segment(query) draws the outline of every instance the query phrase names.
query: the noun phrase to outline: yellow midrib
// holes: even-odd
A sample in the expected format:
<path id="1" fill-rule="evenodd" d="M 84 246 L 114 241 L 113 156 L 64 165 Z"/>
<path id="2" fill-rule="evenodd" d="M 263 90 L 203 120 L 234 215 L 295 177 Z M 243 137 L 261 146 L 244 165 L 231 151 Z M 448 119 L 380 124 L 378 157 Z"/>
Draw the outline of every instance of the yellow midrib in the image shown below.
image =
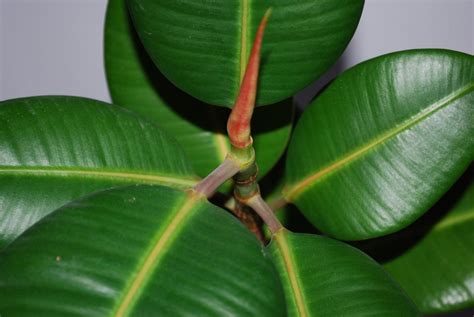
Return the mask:
<path id="1" fill-rule="evenodd" d="M 221 133 L 217 132 L 214 134 L 214 138 L 216 142 L 217 152 L 218 158 L 220 162 L 224 161 L 227 155 L 230 150 L 230 146 L 228 144 L 226 136 Z"/>
<path id="2" fill-rule="evenodd" d="M 162 259 L 165 253 L 164 251 L 174 239 L 179 232 L 178 228 L 184 225 L 186 218 L 193 209 L 196 202 L 200 197 L 196 195 L 188 196 L 186 200 L 173 215 L 173 218 L 163 231 L 158 234 L 153 240 L 154 245 L 141 266 L 137 269 L 137 273 L 128 281 L 126 290 L 124 291 L 112 316 L 117 317 L 127 316 L 130 311 L 133 307 L 137 299 L 140 295 L 157 266 Z"/>
<path id="3" fill-rule="evenodd" d="M 293 296 L 295 299 L 296 306 L 298 311 L 299 317 L 306 317 L 310 316 L 306 306 L 304 296 L 299 285 L 298 279 L 296 275 L 291 257 L 289 248 L 284 236 L 285 232 L 283 229 L 274 235 L 274 238 L 281 253 L 290 282 L 290 285 L 293 292 Z"/>
<path id="4" fill-rule="evenodd" d="M 330 165 L 307 177 L 289 188 L 284 190 L 286 199 L 291 202 L 307 188 L 318 180 L 340 168 L 348 163 L 356 160 L 374 148 L 378 146 L 421 121 L 451 103 L 460 98 L 474 89 L 474 84 L 470 84 L 459 89 L 444 98 L 424 109 L 417 114 L 393 129 L 388 131 L 365 146 L 347 155 Z"/>
<path id="5" fill-rule="evenodd" d="M 242 82 L 245 72 L 247 64 L 248 46 L 248 24 L 249 4 L 249 0 L 242 0 L 241 5 L 241 14 L 240 21 L 241 25 L 240 36 L 240 51 L 238 73 L 239 79 L 237 89 L 239 91 L 241 82 Z M 223 161 L 230 150 L 230 146 L 225 135 L 219 132 L 214 132 L 213 136 L 217 150 L 218 160 Z M 214 121 L 218 118 L 213 117 Z"/>
<path id="6" fill-rule="evenodd" d="M 474 208 L 473 208 L 466 210 L 464 213 L 452 216 L 447 218 L 436 225 L 433 229 L 433 231 L 440 231 L 447 228 L 469 220 L 474 220 Z"/>
<path id="7" fill-rule="evenodd" d="M 248 27 L 249 5 L 249 0 L 242 0 L 241 13 L 241 23 L 240 46 L 240 52 L 239 75 L 239 88 L 241 83 L 244 76 L 247 64 L 248 46 Z"/>
<path id="8" fill-rule="evenodd" d="M 216 114 L 216 112 L 212 111 L 210 111 L 209 115 L 213 124 L 214 124 L 216 130 L 215 132 L 211 132 L 216 148 L 216 152 L 218 161 L 221 162 L 224 160 L 230 150 L 230 145 L 227 140 L 226 136 L 223 133 L 219 132 L 219 128 L 221 125 L 220 119 Z"/>
<path id="9" fill-rule="evenodd" d="M 88 177 L 111 180 L 122 180 L 130 182 L 136 182 L 154 184 L 166 184 L 184 187 L 193 187 L 199 180 L 181 178 L 170 175 L 146 174 L 127 172 L 121 172 L 97 170 L 81 170 L 49 168 L 33 167 L 35 168 L 24 168 L 18 167 L 18 168 L 7 166 L 0 166 L 0 175 L 21 175 L 44 176 L 52 176 L 59 177 L 57 176 L 70 177 Z"/>

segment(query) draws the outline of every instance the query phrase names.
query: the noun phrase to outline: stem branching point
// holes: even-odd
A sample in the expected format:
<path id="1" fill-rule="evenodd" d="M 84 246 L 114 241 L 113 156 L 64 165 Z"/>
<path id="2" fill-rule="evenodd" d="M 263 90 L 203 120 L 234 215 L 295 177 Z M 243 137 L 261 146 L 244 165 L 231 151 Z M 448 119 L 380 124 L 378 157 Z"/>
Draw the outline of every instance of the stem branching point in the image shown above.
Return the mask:
<path id="1" fill-rule="evenodd" d="M 198 193 L 203 195 L 209 198 L 214 194 L 218 187 L 226 181 L 231 178 L 240 171 L 240 165 L 239 161 L 229 154 L 224 161 L 212 172 L 205 178 L 194 187 L 194 190 Z"/>

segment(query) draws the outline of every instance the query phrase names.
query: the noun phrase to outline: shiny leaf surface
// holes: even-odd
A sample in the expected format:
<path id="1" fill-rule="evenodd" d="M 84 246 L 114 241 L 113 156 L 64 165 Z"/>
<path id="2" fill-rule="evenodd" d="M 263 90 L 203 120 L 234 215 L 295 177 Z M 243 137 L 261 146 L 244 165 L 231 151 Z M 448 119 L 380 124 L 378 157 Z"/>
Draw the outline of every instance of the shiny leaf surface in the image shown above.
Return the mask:
<path id="1" fill-rule="evenodd" d="M 36 224 L 4 250 L 0 259 L 0 310 L 4 316 L 188 316 L 284 316 L 285 304 L 278 277 L 270 261 L 264 254 L 258 241 L 233 217 L 198 196 L 168 187 L 141 185 L 110 190 L 87 197 L 61 208 Z"/>
<path id="2" fill-rule="evenodd" d="M 142 120 L 120 108 L 96 101 L 77 97 L 34 97 L 7 101 L 0 103 L 0 248 L 12 240 L 37 220 L 68 202 L 91 192 L 119 185 L 139 183 L 150 183 L 185 188 L 194 185 L 196 179 L 179 145 L 154 125 Z"/>
<path id="3" fill-rule="evenodd" d="M 321 317 L 344 316 L 419 316 L 416 307 L 401 289 L 376 262 L 360 251 L 343 243 L 320 236 L 305 234 L 296 234 L 283 230 L 275 234 L 269 248 L 281 278 L 287 301 L 288 316 L 301 317 L 317 316 Z"/>
<path id="4" fill-rule="evenodd" d="M 474 157 L 474 58 L 466 54 L 443 50 L 413 50 L 382 56 L 358 65 L 335 80 L 304 113 L 295 130 L 288 152 L 286 198 L 297 205 L 311 222 L 324 232 L 340 239 L 364 239 L 380 236 L 399 230 L 416 220 L 438 200 L 465 170 Z"/>
<path id="5" fill-rule="evenodd" d="M 223 161 L 230 148 L 230 144 L 226 135 L 226 123 L 230 112 L 226 109 L 219 108 L 205 104 L 184 93 L 168 81 L 153 64 L 147 55 L 137 37 L 127 13 L 124 0 L 110 0 L 107 12 L 105 31 L 105 64 L 110 93 L 114 102 L 133 111 L 158 124 L 162 129 L 175 137 L 192 160 L 193 166 L 199 176 L 204 177 Z M 276 163 L 286 147 L 290 134 L 293 115 L 293 106 L 290 100 L 264 108 L 256 109 L 252 129 L 260 172 L 260 176 L 265 175 Z"/>
<path id="6" fill-rule="evenodd" d="M 472 249 L 474 245 L 474 183 L 471 178 L 471 185 L 443 218 L 418 242 L 405 252 L 384 264 L 389 273 L 395 278 L 417 304 L 424 313 L 437 313 L 461 309 L 474 306 L 474 254 Z"/>
<path id="7" fill-rule="evenodd" d="M 211 104 L 230 107 L 234 104 L 241 82 L 258 24 L 266 9 L 273 7 L 272 15 L 266 31 L 262 53 L 262 63 L 257 100 L 257 104 L 272 104 L 290 97 L 323 74 L 340 56 L 354 33 L 363 8 L 364 0 L 301 0 L 297 1 L 277 0 L 262 1 L 240 0 L 217 1 L 209 0 L 196 1 L 138 0 L 129 0 L 129 8 L 141 39 L 153 60 L 166 77 L 179 87 L 194 97 Z"/>

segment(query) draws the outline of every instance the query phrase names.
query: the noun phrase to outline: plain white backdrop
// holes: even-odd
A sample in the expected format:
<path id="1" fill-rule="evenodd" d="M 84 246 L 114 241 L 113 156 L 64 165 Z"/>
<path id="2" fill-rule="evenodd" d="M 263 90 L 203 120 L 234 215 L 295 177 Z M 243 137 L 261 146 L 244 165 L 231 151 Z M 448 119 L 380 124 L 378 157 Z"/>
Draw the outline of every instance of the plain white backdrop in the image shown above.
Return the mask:
<path id="1" fill-rule="evenodd" d="M 103 56 L 103 27 L 107 0 L 0 0 L 0 100 L 35 95 L 74 95 L 88 97 L 110 102 L 104 71 Z M 312 85 L 299 95 L 299 102 L 306 103 L 322 85 L 341 71 L 362 61 L 388 52 L 406 49 L 431 47 L 451 49 L 473 54 L 474 28 L 474 0 L 366 0 L 366 4 L 360 25 L 351 43 L 341 59 L 322 81 Z"/>

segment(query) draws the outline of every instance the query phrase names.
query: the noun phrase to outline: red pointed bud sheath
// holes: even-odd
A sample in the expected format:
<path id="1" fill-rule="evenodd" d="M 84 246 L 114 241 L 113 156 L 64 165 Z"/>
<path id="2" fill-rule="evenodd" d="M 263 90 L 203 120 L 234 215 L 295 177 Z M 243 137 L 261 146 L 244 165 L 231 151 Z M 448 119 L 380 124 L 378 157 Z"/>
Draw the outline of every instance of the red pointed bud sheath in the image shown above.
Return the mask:
<path id="1" fill-rule="evenodd" d="M 268 9 L 262 19 L 259 26 L 253 45 L 252 49 L 236 102 L 229 117 L 227 125 L 227 129 L 231 144 L 237 148 L 245 148 L 252 144 L 251 133 L 251 129 L 250 125 L 255 105 L 258 79 L 260 59 L 260 53 L 264 31 L 269 17 L 271 13 L 271 9 Z"/>

